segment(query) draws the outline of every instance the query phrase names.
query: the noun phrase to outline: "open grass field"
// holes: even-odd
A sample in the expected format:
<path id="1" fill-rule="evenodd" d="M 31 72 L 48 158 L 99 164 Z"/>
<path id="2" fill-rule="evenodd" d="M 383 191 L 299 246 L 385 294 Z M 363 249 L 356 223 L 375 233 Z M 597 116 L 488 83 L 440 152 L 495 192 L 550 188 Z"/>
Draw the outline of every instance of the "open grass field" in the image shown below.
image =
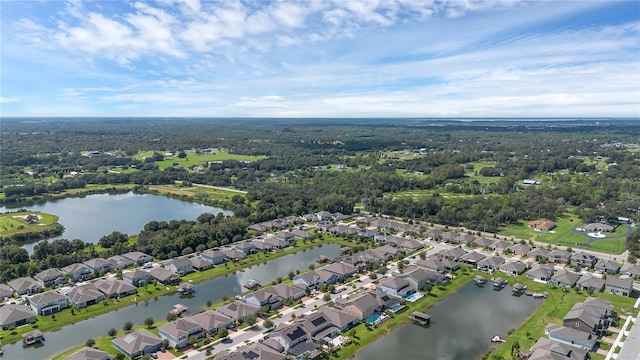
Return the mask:
<path id="1" fill-rule="evenodd" d="M 35 233 L 46 231 L 51 226 L 57 223 L 59 216 L 39 212 L 31 211 L 31 212 L 10 213 L 0 214 L 0 236 L 11 236 L 16 234 Z M 32 223 L 26 220 L 26 217 L 32 214 L 38 216 L 38 221 Z"/>
<path id="2" fill-rule="evenodd" d="M 538 232 L 528 227 L 527 223 L 523 222 L 519 225 L 512 225 L 508 226 L 499 232 L 499 235 L 508 236 L 514 236 L 523 239 L 539 241 L 555 245 L 569 246 L 574 247 L 583 243 L 589 239 L 586 236 L 572 232 L 582 221 L 570 211 L 567 211 L 564 217 L 556 220 L 556 228 L 553 229 L 553 232 Z"/>
<path id="3" fill-rule="evenodd" d="M 436 192 L 440 196 L 446 198 L 471 198 L 480 197 L 485 198 L 493 196 L 501 196 L 497 194 L 484 194 L 486 195 L 478 194 L 461 194 L 455 193 L 443 192 L 436 190 L 412 190 L 408 191 L 395 192 L 387 195 L 395 197 L 410 197 L 415 199 L 428 197 L 432 197 Z"/>
<path id="4" fill-rule="evenodd" d="M 608 239 L 604 239 L 598 240 L 588 245 L 587 248 L 588 249 L 605 253 L 614 254 L 620 254 L 624 251 L 626 238 L 618 238 Z"/>
<path id="5" fill-rule="evenodd" d="M 197 154 L 191 151 L 186 152 L 187 156 L 181 159 L 176 156 L 166 157 L 164 161 L 157 162 L 158 166 L 162 170 L 177 164 L 186 168 L 195 165 L 202 165 L 208 162 L 215 161 L 233 160 L 246 161 L 251 161 L 253 162 L 265 158 L 261 156 L 254 156 L 231 154 L 222 150 L 216 150 L 215 153 L 211 153 Z M 139 160 L 152 155 L 153 151 L 145 151 L 143 152 L 139 152 L 135 157 Z M 166 153 L 165 151 L 160 153 Z"/>

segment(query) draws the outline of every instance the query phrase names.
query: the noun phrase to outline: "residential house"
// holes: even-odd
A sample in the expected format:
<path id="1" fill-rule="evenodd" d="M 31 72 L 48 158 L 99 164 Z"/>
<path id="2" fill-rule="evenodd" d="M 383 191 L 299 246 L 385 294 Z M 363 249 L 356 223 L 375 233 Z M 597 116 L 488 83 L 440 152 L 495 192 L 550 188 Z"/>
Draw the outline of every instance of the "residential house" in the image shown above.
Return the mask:
<path id="1" fill-rule="evenodd" d="M 328 221 L 332 221 L 333 219 L 333 215 L 327 211 L 320 211 L 315 214 L 315 221 L 317 222 Z"/>
<path id="2" fill-rule="evenodd" d="M 32 294 L 42 290 L 43 288 L 42 284 L 30 277 L 21 277 L 16 279 L 13 279 L 7 282 L 7 285 L 13 289 L 17 295 Z"/>
<path id="3" fill-rule="evenodd" d="M 67 298 L 72 305 L 77 308 L 82 308 L 98 303 L 104 299 L 104 294 L 93 284 L 86 284 L 84 285 L 76 286 L 72 291 L 67 294 Z"/>
<path id="4" fill-rule="evenodd" d="M 112 270 L 112 266 L 111 262 L 107 261 L 106 259 L 100 258 L 96 258 L 85 261 L 83 264 L 90 268 L 94 275 L 103 274 L 105 274 Z"/>
<path id="5" fill-rule="evenodd" d="M 540 264 L 540 265 L 533 267 L 531 270 L 527 271 L 526 276 L 531 279 L 535 281 L 547 283 L 550 280 L 554 273 L 554 269 L 553 265 L 547 264 Z"/>
<path id="6" fill-rule="evenodd" d="M 441 253 L 442 257 L 448 259 L 452 260 L 457 261 L 461 260 L 461 257 L 468 253 L 463 249 L 458 247 L 454 247 Z"/>
<path id="7" fill-rule="evenodd" d="M 597 292 L 601 290 L 604 286 L 605 280 L 599 277 L 587 273 L 582 275 L 576 284 L 578 288 L 588 292 Z"/>
<path id="8" fill-rule="evenodd" d="M 212 264 L 217 265 L 221 264 L 225 261 L 226 257 L 226 255 L 221 251 L 213 249 L 209 249 L 202 252 L 200 255 L 203 259 L 210 261 Z"/>
<path id="9" fill-rule="evenodd" d="M 331 323 L 333 325 L 338 328 L 338 331 L 343 332 L 356 325 L 359 323 L 359 319 L 355 316 L 344 311 L 337 309 L 333 307 L 325 306 L 321 306 L 317 312 L 322 313 Z"/>
<path id="10" fill-rule="evenodd" d="M 599 271 L 602 273 L 616 274 L 620 269 L 620 264 L 615 261 L 608 259 L 601 259 L 601 260 L 597 262 L 594 266 L 595 270 Z"/>
<path id="11" fill-rule="evenodd" d="M 39 294 L 33 295 L 29 297 L 29 304 L 31 308 L 36 314 L 44 316 L 45 315 L 49 315 L 60 311 L 68 307 L 67 298 L 59 293 L 53 291 L 50 291 Z"/>
<path id="12" fill-rule="evenodd" d="M 225 261 L 238 261 L 245 258 L 246 254 L 243 252 L 236 249 L 228 249 L 222 251 L 225 256 Z"/>
<path id="13" fill-rule="evenodd" d="M 266 244 L 276 249 L 283 249 L 290 246 L 291 243 L 278 237 L 270 237 L 262 241 Z"/>
<path id="14" fill-rule="evenodd" d="M 301 299 L 305 294 L 305 290 L 302 288 L 297 286 L 293 286 L 286 284 L 280 283 L 270 287 L 282 300 L 293 301 Z"/>
<path id="15" fill-rule="evenodd" d="M 165 265 L 165 269 L 166 269 L 180 276 L 183 276 L 189 273 L 193 272 L 193 265 L 189 259 L 184 257 L 182 258 L 175 258 L 168 261 Z"/>
<path id="16" fill-rule="evenodd" d="M 620 271 L 621 275 L 624 275 L 636 278 L 640 278 L 640 264 L 626 264 Z"/>
<path id="17" fill-rule="evenodd" d="M 574 347 L 548 339 L 543 337 L 538 340 L 531 349 L 532 353 L 528 357 L 529 360 L 589 360 L 590 358 L 587 351 L 580 348 Z"/>
<path id="18" fill-rule="evenodd" d="M 406 241 L 405 239 L 396 235 L 386 233 L 382 232 L 378 232 L 374 237 L 374 238 L 378 243 L 383 244 L 387 244 L 396 247 Z"/>
<path id="19" fill-rule="evenodd" d="M 115 358 L 108 353 L 104 351 L 90 347 L 85 347 L 64 358 L 64 360 L 112 360 Z"/>
<path id="20" fill-rule="evenodd" d="M 475 236 L 468 234 L 463 234 L 451 240 L 452 243 L 460 244 L 464 245 L 468 245 L 474 241 L 476 239 Z"/>
<path id="21" fill-rule="evenodd" d="M 527 252 L 527 257 L 530 258 L 535 259 L 533 260 L 537 261 L 548 258 L 550 251 L 546 249 L 542 248 L 533 248 L 528 254 Z"/>
<path id="22" fill-rule="evenodd" d="M 489 245 L 489 249 L 490 249 L 500 254 L 504 252 L 514 244 L 508 241 L 500 240 Z"/>
<path id="23" fill-rule="evenodd" d="M 428 239 L 431 240 L 435 240 L 440 239 L 444 231 L 437 229 L 432 229 L 422 234 Z"/>
<path id="24" fill-rule="evenodd" d="M 154 335 L 146 329 L 141 329 L 112 339 L 112 344 L 116 349 L 132 359 L 133 359 L 139 356 L 156 352 L 162 347 L 162 339 Z"/>
<path id="25" fill-rule="evenodd" d="M 214 267 L 214 263 L 208 260 L 207 260 L 200 256 L 196 256 L 189 259 L 190 262 L 193 269 L 199 271 L 203 271 Z"/>
<path id="26" fill-rule="evenodd" d="M 6 330 L 24 325 L 28 323 L 35 323 L 36 319 L 34 313 L 30 309 L 23 305 L 17 304 L 7 304 L 0 307 L 0 327 L 4 330 Z"/>
<path id="27" fill-rule="evenodd" d="M 220 306 L 215 310 L 231 318 L 236 321 L 243 322 L 247 315 L 257 316 L 260 308 L 253 305 L 239 300 L 235 300 L 234 302 Z"/>
<path id="28" fill-rule="evenodd" d="M 341 263 L 333 263 L 320 268 L 320 271 L 330 272 L 330 273 L 334 274 L 338 277 L 338 281 L 341 281 L 348 277 L 355 275 L 358 269 L 354 266 L 343 262 Z"/>
<path id="29" fill-rule="evenodd" d="M 615 318 L 615 314 L 611 305 L 608 301 L 593 297 L 589 297 L 581 303 L 576 303 L 568 313 L 563 317 L 563 325 L 577 330 L 595 334 L 597 335 L 607 328 L 611 322 Z"/>
<path id="30" fill-rule="evenodd" d="M 219 352 L 216 356 L 216 360 L 285 360 L 286 356 L 283 354 L 259 342 L 260 343 L 255 343 L 248 346 L 242 346 L 231 352 Z"/>
<path id="31" fill-rule="evenodd" d="M 484 237 L 479 237 L 481 238 L 477 238 L 471 243 L 474 245 L 481 248 L 486 248 L 491 245 L 494 241 L 495 240 L 488 239 Z"/>
<path id="32" fill-rule="evenodd" d="M 564 270 L 559 270 L 554 274 L 548 282 L 551 284 L 557 285 L 564 288 L 572 288 L 576 284 L 580 277 L 580 275 L 576 273 L 570 271 Z"/>
<path id="33" fill-rule="evenodd" d="M 511 276 L 517 276 L 523 273 L 526 269 L 526 264 L 520 261 L 510 261 L 504 263 L 500 265 L 499 270 Z"/>
<path id="34" fill-rule="evenodd" d="M 287 231 L 281 231 L 276 234 L 275 239 L 285 242 L 289 244 L 295 240 L 295 236 L 294 233 Z M 275 237 L 271 237 L 269 238 L 273 238 Z"/>
<path id="35" fill-rule="evenodd" d="M 138 264 L 144 264 L 153 261 L 153 257 L 144 253 L 137 251 L 132 251 L 134 252 L 130 252 L 123 254 L 122 255 L 122 256 Z"/>
<path id="36" fill-rule="evenodd" d="M 319 275 L 316 271 L 312 270 L 313 271 L 306 272 L 300 275 L 294 276 L 293 280 L 293 284 L 298 287 L 305 288 L 315 288 L 321 284 L 321 279 Z"/>
<path id="37" fill-rule="evenodd" d="M 384 261 L 388 261 L 395 257 L 396 255 L 399 251 L 398 249 L 390 245 L 383 245 L 383 246 L 376 248 L 370 250 L 379 258 Z"/>
<path id="38" fill-rule="evenodd" d="M 597 341 L 597 337 L 593 334 L 581 331 L 571 328 L 554 324 L 550 324 L 545 327 L 545 333 L 549 338 L 551 340 L 561 343 L 580 348 L 587 351 L 593 351 Z"/>
<path id="39" fill-rule="evenodd" d="M 147 283 L 151 277 L 149 272 L 138 269 L 134 269 L 136 270 L 126 271 L 122 272 L 123 281 L 129 284 L 137 287 L 143 285 Z"/>
<path id="40" fill-rule="evenodd" d="M 446 243 L 452 242 L 453 240 L 459 236 L 459 234 L 452 232 L 445 232 L 440 235 L 440 238 Z"/>
<path id="41" fill-rule="evenodd" d="M 570 264 L 576 267 L 583 268 L 591 268 L 595 265 L 598 260 L 596 256 L 582 252 L 574 252 L 571 256 Z"/>
<path id="42" fill-rule="evenodd" d="M 9 298 L 13 296 L 14 290 L 12 289 L 8 286 L 4 284 L 0 284 L 0 301 L 6 298 Z"/>
<path id="43" fill-rule="evenodd" d="M 219 329 L 226 328 L 232 328 L 234 325 L 234 320 L 230 317 L 223 314 L 217 311 L 212 310 L 208 310 L 188 317 L 193 321 L 199 324 L 205 333 L 210 334 L 216 333 Z"/>
<path id="44" fill-rule="evenodd" d="M 529 245 L 523 244 L 517 243 L 519 244 L 514 244 L 507 248 L 508 252 L 518 256 L 525 256 L 531 251 L 531 247 Z"/>
<path id="45" fill-rule="evenodd" d="M 121 270 L 133 265 L 135 262 L 131 260 L 120 255 L 116 255 L 108 258 L 107 261 L 109 261 L 115 269 Z"/>
<path id="46" fill-rule="evenodd" d="M 460 264 L 456 261 L 450 259 L 444 258 L 441 259 L 443 265 L 444 265 L 446 270 L 449 271 L 449 272 L 458 270 L 460 268 Z"/>
<path id="47" fill-rule="evenodd" d="M 535 231 L 545 232 L 549 232 L 550 231 L 556 227 L 556 223 L 552 221 L 539 220 L 535 220 L 528 223 L 528 226 L 534 230 Z"/>
<path id="48" fill-rule="evenodd" d="M 291 231 L 291 233 L 294 237 L 295 238 L 303 240 L 312 240 L 316 238 L 316 235 L 310 232 L 303 230 L 297 229 L 295 229 Z"/>
<path id="49" fill-rule="evenodd" d="M 122 280 L 114 279 L 100 279 L 94 283 L 97 289 L 103 293 L 107 298 L 119 298 L 131 295 L 136 294 L 137 290 L 135 286 L 128 283 Z"/>
<path id="50" fill-rule="evenodd" d="M 334 221 L 342 221 L 346 219 L 345 215 L 339 212 L 334 212 L 336 213 L 332 213 L 332 217 Z"/>
<path id="51" fill-rule="evenodd" d="M 424 260 L 420 259 L 416 261 L 416 265 L 425 269 L 436 272 L 445 274 L 444 273 L 447 271 L 444 264 L 440 259 L 434 257 L 432 258 L 428 258 Z"/>
<path id="52" fill-rule="evenodd" d="M 175 284 L 179 282 L 181 278 L 177 274 L 166 268 L 159 267 L 155 267 L 148 271 L 149 276 L 157 280 L 158 282 L 166 285 L 171 284 Z"/>
<path id="53" fill-rule="evenodd" d="M 377 298 L 372 291 L 362 291 L 345 298 L 337 298 L 335 301 L 335 307 L 340 310 L 344 311 L 356 317 L 360 320 L 363 320 L 373 315 L 375 311 L 377 311 L 381 308 Z"/>
<path id="54" fill-rule="evenodd" d="M 377 290 L 396 297 L 404 298 L 414 293 L 415 291 L 409 284 L 408 280 L 402 277 L 390 276 L 392 277 L 385 278 L 380 281 L 378 285 Z"/>
<path id="55" fill-rule="evenodd" d="M 475 266 L 482 260 L 486 258 L 486 256 L 485 255 L 475 251 L 472 251 L 460 257 L 460 260 L 464 262 Z"/>
<path id="56" fill-rule="evenodd" d="M 431 278 L 429 273 L 431 270 L 427 271 L 417 266 L 408 266 L 404 271 L 401 277 L 407 280 L 411 289 L 415 292 L 424 289 Z M 436 272 L 438 274 L 442 273 Z"/>
<path id="57" fill-rule="evenodd" d="M 505 258 L 498 256 L 489 256 L 484 258 L 477 262 L 477 268 L 482 271 L 493 272 L 499 270 L 500 266 L 505 263 Z"/>
<path id="58" fill-rule="evenodd" d="M 611 232 L 615 231 L 615 226 L 609 225 L 610 224 L 596 223 L 592 223 L 590 224 L 589 224 L 584 227 L 585 231 L 596 232 Z"/>
<path id="59" fill-rule="evenodd" d="M 70 265 L 66 266 L 61 269 L 64 274 L 69 275 L 74 282 L 83 281 L 89 276 L 93 273 L 92 269 L 82 263 L 75 263 Z"/>
<path id="60" fill-rule="evenodd" d="M 159 327 L 158 329 L 158 333 L 161 339 L 168 339 L 170 346 L 180 349 L 188 345 L 190 336 L 198 339 L 206 335 L 200 324 L 190 318 L 181 318 Z"/>
<path id="61" fill-rule="evenodd" d="M 90 347 L 85 347 L 64 358 L 64 360 L 113 360 L 113 357 L 108 353 L 104 351 Z"/>
<path id="62" fill-rule="evenodd" d="M 269 225 L 265 223 L 256 223 L 258 224 L 253 224 L 248 227 L 248 229 L 258 233 L 263 233 L 269 231 L 271 227 L 269 223 Z"/>
<path id="63" fill-rule="evenodd" d="M 316 343 L 325 344 L 329 343 L 337 334 L 339 330 L 322 311 L 317 311 L 296 321 L 303 326 L 305 331 L 309 334 L 311 339 Z"/>
<path id="64" fill-rule="evenodd" d="M 281 299 L 271 287 L 267 287 L 258 290 L 245 296 L 245 302 L 249 304 L 253 305 L 259 308 L 262 307 L 266 307 L 270 310 L 274 310 L 280 308 L 282 305 Z"/>
<path id="65" fill-rule="evenodd" d="M 613 276 L 608 276 L 605 281 L 605 292 L 611 294 L 615 294 L 623 296 L 631 296 L 633 289 L 633 281 L 630 279 L 623 279 Z"/>
<path id="66" fill-rule="evenodd" d="M 51 287 L 55 285 L 60 283 L 64 274 L 59 269 L 53 268 L 49 268 L 38 273 L 33 277 L 44 287 Z"/>
<path id="67" fill-rule="evenodd" d="M 556 263 L 560 263 L 569 264 L 571 259 L 571 253 L 568 252 L 564 250 L 557 249 L 552 251 L 548 254 L 548 260 L 551 262 Z"/>
<path id="68" fill-rule="evenodd" d="M 418 250 L 424 247 L 424 245 L 420 242 L 416 240 L 410 240 L 403 242 L 400 246 L 400 248 L 407 250 L 409 252 L 413 252 Z"/>
<path id="69" fill-rule="evenodd" d="M 284 348 L 284 352 L 297 358 L 301 358 L 305 355 L 303 354 L 312 352 L 317 347 L 308 343 L 311 337 L 309 333 L 303 328 L 302 324 L 296 322 L 296 323 L 288 325 L 282 324 L 270 333 L 266 338 L 276 340 Z M 298 347 L 299 343 L 303 346 Z M 305 346 L 310 345 L 312 346 Z"/>
<path id="70" fill-rule="evenodd" d="M 234 247 L 236 251 L 238 251 L 244 254 L 245 255 L 251 254 L 256 252 L 254 243 L 251 241 L 243 240 L 243 241 L 236 242 Z"/>

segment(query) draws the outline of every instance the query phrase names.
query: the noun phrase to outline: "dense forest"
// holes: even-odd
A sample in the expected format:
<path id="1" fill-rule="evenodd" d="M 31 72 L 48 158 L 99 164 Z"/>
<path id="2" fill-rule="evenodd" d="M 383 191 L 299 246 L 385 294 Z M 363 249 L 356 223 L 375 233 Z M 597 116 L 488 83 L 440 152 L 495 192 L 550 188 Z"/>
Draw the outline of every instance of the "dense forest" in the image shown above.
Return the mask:
<path id="1" fill-rule="evenodd" d="M 93 119 L 3 119 L 0 164 L 2 168 L 0 200 L 6 204 L 42 199 L 69 189 L 85 189 L 89 184 L 102 185 L 130 184 L 143 191 L 150 185 L 175 184 L 201 184 L 226 187 L 247 191 L 246 196 L 221 204 L 235 211 L 235 217 L 228 219 L 213 218 L 207 221 L 148 224 L 138 236 L 134 248 L 164 258 L 242 239 L 248 224 L 290 215 L 298 215 L 321 210 L 345 212 L 361 211 L 494 232 L 507 225 L 540 218 L 558 220 L 568 208 L 585 221 L 615 222 L 621 216 L 637 222 L 640 205 L 640 123 L 630 120 L 487 120 L 465 121 L 419 119 Z M 38 269 L 74 262 L 92 254 L 79 240 L 39 244 L 30 260 L 16 243 L 3 247 L 0 268 L 3 278 L 32 273 Z M 205 161 L 197 165 L 181 166 L 180 159 L 195 159 L 212 151 L 255 157 L 251 162 L 230 157 L 220 161 Z M 640 243 L 632 235 L 626 244 L 633 257 L 640 257 Z M 126 241 L 114 240 L 108 248 L 114 253 L 124 252 Z M 535 185 L 523 184 L 524 179 L 535 179 Z"/>

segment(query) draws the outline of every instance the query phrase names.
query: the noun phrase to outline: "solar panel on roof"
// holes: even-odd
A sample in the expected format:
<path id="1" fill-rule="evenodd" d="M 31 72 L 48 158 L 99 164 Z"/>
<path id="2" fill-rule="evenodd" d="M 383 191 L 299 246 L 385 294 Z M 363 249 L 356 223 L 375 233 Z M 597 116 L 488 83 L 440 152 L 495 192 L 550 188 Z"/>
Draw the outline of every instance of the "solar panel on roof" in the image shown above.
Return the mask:
<path id="1" fill-rule="evenodd" d="M 129 344 L 134 341 L 135 341 L 135 336 L 131 334 L 129 334 L 123 338 L 123 341 L 128 344 Z"/>
<path id="2" fill-rule="evenodd" d="M 314 326 L 318 326 L 323 323 L 327 321 L 326 320 L 324 317 L 319 317 L 311 321 L 311 322 Z"/>

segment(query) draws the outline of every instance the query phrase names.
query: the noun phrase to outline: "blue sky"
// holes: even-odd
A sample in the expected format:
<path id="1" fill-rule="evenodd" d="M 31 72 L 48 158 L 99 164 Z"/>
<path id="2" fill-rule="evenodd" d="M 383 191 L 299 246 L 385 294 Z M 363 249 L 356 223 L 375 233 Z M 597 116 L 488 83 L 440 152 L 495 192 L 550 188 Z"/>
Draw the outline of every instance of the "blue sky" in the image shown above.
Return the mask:
<path id="1" fill-rule="evenodd" d="M 168 0 L 159 2 L 91 1 L 1 1 L 0 110 L 1 116 L 154 116 L 279 117 L 640 117 L 640 3 L 636 1 L 440 1 L 396 0 L 224 1 Z"/>

